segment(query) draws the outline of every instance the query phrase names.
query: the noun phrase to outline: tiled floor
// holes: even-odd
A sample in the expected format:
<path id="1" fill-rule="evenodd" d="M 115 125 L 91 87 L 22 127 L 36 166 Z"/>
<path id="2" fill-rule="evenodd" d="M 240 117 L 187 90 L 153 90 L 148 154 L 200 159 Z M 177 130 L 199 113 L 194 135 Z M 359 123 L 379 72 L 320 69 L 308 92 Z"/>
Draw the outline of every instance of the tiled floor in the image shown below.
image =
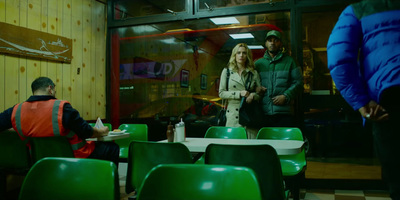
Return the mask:
<path id="1" fill-rule="evenodd" d="M 343 163 L 320 162 L 316 161 L 308 161 L 308 167 L 306 171 L 306 178 L 317 179 L 369 179 L 380 179 L 380 167 L 376 165 L 367 165 Z M 306 200 L 391 200 L 386 190 L 346 190 L 324 189 L 301 189 L 300 198 Z M 130 196 L 134 196 L 134 193 L 128 194 L 125 193 L 126 165 L 125 163 L 120 163 L 119 174 L 120 174 L 121 196 L 121 200 L 128 200 Z"/>
<path id="2" fill-rule="evenodd" d="M 391 199 L 386 191 L 382 191 L 364 190 L 365 191 L 359 190 L 306 190 L 302 190 L 301 193 L 301 199 L 308 200 L 389 200 Z"/>

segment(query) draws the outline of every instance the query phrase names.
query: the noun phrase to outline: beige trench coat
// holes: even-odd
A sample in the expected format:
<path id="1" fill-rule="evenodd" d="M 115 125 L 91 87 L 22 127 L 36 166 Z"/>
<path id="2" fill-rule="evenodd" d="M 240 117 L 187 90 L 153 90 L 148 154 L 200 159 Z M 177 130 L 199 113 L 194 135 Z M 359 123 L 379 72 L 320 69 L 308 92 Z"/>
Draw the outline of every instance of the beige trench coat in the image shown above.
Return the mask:
<path id="1" fill-rule="evenodd" d="M 228 101 L 226 116 L 227 120 L 226 127 L 236 127 L 243 126 L 239 124 L 239 110 L 241 99 L 240 92 L 245 90 L 245 83 L 250 71 L 253 73 L 253 77 L 251 83 L 250 89 L 249 93 L 255 93 L 256 87 L 261 85 L 259 75 L 257 71 L 253 70 L 247 69 L 242 72 L 241 76 L 239 76 L 238 72 L 230 68 L 230 75 L 228 83 L 228 90 L 226 90 L 227 68 L 224 68 L 221 74 L 219 89 L 219 95 L 224 101 Z M 255 102 L 259 100 L 259 96 L 255 94 L 254 98 Z"/>

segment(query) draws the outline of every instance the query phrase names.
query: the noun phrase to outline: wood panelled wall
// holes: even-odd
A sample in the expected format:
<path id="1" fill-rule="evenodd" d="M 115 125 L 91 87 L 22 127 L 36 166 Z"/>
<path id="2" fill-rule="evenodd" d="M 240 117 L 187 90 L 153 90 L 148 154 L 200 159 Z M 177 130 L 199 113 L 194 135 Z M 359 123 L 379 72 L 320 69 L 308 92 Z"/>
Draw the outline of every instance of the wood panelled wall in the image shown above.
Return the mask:
<path id="1" fill-rule="evenodd" d="M 62 63 L 41 59 L 37 59 L 20 56 L 15 56 L 0 54 L 0 112 L 16 104 L 24 101 L 32 95 L 31 84 L 34 79 L 40 76 L 46 76 L 50 78 L 55 82 L 57 91 L 56 98 L 69 101 L 73 107 L 79 111 L 82 117 L 86 120 L 93 120 L 99 117 L 103 119 L 106 118 L 106 47 L 106 33 L 107 29 L 106 16 L 107 10 L 105 4 L 92 0 L 0 0 L 0 22 L 4 22 L 10 24 L 65 37 L 72 39 L 73 44 L 72 53 L 72 60 L 70 64 Z"/>

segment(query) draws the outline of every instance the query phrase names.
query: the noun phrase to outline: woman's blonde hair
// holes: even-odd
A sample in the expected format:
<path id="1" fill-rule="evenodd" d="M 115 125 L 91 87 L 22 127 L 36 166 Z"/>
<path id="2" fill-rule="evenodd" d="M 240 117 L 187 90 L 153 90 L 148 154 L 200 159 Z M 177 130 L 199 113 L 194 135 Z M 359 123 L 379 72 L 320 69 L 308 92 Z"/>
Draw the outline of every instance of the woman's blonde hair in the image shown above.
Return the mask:
<path id="1" fill-rule="evenodd" d="M 244 67 L 249 69 L 254 70 L 254 61 L 253 63 L 252 53 L 250 49 L 248 48 L 247 44 L 243 43 L 239 43 L 233 48 L 232 53 L 230 57 L 229 61 L 227 65 L 227 67 L 232 69 L 234 70 L 238 70 L 238 66 L 236 60 L 236 55 L 240 47 L 244 47 L 246 50 L 246 55 L 247 57 L 246 62 Z"/>

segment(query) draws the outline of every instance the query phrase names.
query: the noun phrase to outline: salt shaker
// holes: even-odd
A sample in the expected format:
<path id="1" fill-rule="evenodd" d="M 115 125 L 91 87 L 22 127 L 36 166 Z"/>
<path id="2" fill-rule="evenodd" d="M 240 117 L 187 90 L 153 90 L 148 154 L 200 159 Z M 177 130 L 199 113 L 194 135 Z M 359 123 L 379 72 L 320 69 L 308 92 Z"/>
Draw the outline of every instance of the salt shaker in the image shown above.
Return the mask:
<path id="1" fill-rule="evenodd" d="M 185 124 L 181 118 L 181 122 L 180 122 L 176 124 L 175 123 L 175 128 L 176 132 L 175 139 L 176 142 L 181 142 L 185 141 Z"/>

